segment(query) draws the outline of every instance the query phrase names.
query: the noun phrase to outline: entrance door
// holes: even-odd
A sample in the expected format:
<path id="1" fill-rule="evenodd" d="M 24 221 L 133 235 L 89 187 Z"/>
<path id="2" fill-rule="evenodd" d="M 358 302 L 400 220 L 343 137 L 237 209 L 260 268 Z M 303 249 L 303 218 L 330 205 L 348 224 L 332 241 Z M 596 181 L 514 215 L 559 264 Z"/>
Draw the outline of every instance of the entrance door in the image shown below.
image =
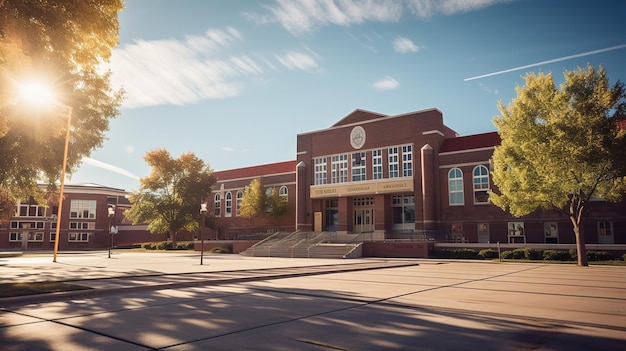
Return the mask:
<path id="1" fill-rule="evenodd" d="M 353 228 L 354 232 L 365 232 L 374 230 L 374 213 L 373 208 L 364 208 L 360 209 L 354 209 L 354 224 Z"/>

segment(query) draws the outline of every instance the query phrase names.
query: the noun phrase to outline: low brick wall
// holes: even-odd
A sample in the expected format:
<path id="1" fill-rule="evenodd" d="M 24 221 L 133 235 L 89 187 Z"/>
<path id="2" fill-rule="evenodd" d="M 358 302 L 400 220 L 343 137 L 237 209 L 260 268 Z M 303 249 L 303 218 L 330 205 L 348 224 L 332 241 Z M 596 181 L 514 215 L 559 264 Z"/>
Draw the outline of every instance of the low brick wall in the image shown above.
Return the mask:
<path id="1" fill-rule="evenodd" d="M 363 257 L 378 257 L 401 258 L 428 258 L 430 250 L 432 250 L 433 244 L 425 242 L 364 242 L 362 247 Z"/>
<path id="2" fill-rule="evenodd" d="M 204 251 L 209 251 L 215 248 L 226 247 L 232 247 L 232 253 L 237 254 L 256 244 L 259 240 L 212 240 L 204 240 Z M 201 245 L 201 241 L 194 241 L 194 251 L 200 251 Z"/>

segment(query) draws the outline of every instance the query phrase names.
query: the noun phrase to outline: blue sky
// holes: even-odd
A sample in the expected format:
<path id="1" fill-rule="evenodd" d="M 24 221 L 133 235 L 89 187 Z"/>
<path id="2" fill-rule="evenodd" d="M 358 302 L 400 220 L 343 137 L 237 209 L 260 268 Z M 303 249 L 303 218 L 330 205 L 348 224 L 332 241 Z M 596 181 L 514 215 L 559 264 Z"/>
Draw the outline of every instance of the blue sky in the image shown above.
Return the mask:
<path id="1" fill-rule="evenodd" d="M 139 178 L 149 175 L 150 169 L 143 159 L 147 152 L 163 147 L 175 157 L 190 150 L 216 171 L 295 159 L 297 134 L 326 128 L 358 108 L 391 115 L 431 108 L 442 110 L 446 124 L 463 136 L 496 130 L 491 121 L 498 113 L 497 104 L 500 99 L 507 105 L 515 96 L 515 85 L 523 85 L 522 76 L 529 72 L 551 72 L 559 83 L 565 71 L 590 64 L 605 67 L 612 83 L 626 80 L 626 31 L 623 26 L 626 1 L 616 0 L 439 0 L 267 0 L 245 1 L 199 0 L 127 0 L 125 9 L 120 15 L 120 43 L 114 50 L 109 67 L 113 72 L 113 84 L 126 90 L 126 97 L 120 115 L 111 122 L 106 140 L 71 177 L 70 183 L 90 182 L 131 191 L 139 187 Z"/>

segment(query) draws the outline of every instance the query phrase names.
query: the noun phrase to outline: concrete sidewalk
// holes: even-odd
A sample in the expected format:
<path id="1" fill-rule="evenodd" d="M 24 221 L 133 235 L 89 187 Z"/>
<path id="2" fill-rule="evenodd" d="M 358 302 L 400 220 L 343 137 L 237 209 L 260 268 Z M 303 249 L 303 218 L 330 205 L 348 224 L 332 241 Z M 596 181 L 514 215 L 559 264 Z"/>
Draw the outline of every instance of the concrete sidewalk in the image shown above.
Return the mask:
<path id="1" fill-rule="evenodd" d="M 134 283 L 141 274 L 148 280 L 178 273 L 189 277 L 208 274 L 234 276 L 247 270 L 263 268 L 290 271 L 306 271 L 322 265 L 355 265 L 368 262 L 397 263 L 398 267 L 263 279 L 219 285 L 203 284 L 196 286 L 133 291 L 127 293 L 61 298 L 53 301 L 3 307 L 0 311 L 0 346 L 4 350 L 315 350 L 617 350 L 626 345 L 626 267 L 564 265 L 414 260 L 319 260 L 240 257 L 236 255 L 209 255 L 200 267 L 198 253 L 118 253 L 108 260 L 105 252 L 61 257 L 55 265 L 34 257 L 0 260 L 0 276 L 3 281 L 39 280 L 35 275 L 52 279 L 99 277 L 104 281 Z"/>

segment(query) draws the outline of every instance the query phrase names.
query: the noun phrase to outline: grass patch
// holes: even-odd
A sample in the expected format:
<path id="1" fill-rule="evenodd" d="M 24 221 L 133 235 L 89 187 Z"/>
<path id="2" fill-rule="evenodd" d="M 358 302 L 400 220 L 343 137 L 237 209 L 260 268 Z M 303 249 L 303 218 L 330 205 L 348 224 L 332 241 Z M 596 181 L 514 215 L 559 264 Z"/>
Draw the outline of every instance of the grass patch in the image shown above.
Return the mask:
<path id="1" fill-rule="evenodd" d="M 76 285 L 59 282 L 28 282 L 26 283 L 4 283 L 0 284 L 0 298 L 21 296 L 30 295 L 49 293 L 92 289 L 87 287 Z"/>

